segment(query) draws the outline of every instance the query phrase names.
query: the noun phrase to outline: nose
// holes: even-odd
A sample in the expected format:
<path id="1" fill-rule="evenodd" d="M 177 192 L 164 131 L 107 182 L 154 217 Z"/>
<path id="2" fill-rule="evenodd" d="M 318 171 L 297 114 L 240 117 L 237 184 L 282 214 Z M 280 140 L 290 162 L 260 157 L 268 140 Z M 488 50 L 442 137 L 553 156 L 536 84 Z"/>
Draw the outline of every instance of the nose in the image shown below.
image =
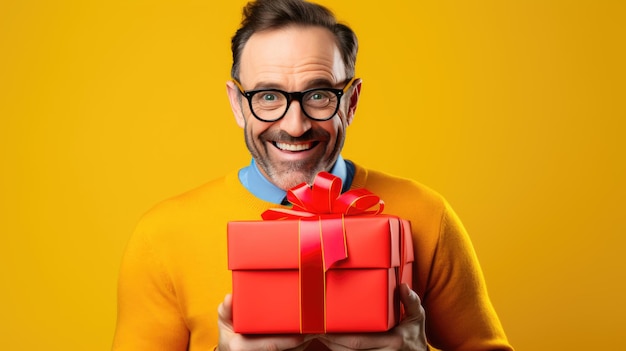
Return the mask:
<path id="1" fill-rule="evenodd" d="M 299 101 L 294 100 L 290 105 L 284 117 L 279 121 L 281 130 L 286 132 L 293 137 L 297 137 L 301 136 L 311 128 L 311 121 L 303 112 Z"/>

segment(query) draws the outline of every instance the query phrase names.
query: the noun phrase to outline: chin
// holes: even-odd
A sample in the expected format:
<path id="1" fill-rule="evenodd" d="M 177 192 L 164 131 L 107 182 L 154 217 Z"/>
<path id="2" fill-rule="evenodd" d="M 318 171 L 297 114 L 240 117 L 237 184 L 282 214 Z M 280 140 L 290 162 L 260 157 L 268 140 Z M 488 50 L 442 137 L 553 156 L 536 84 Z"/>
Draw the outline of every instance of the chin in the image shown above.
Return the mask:
<path id="1" fill-rule="evenodd" d="M 312 181 L 312 177 L 305 176 L 301 174 L 294 174 L 292 175 L 283 175 L 276 179 L 275 178 L 276 185 L 280 188 L 284 190 L 288 190 L 304 182 L 309 183 L 309 185 Z"/>
<path id="2" fill-rule="evenodd" d="M 318 172 L 317 171 L 313 172 L 292 171 L 288 171 L 284 172 L 281 172 L 272 178 L 277 186 L 284 190 L 287 190 L 303 183 L 311 184 Z"/>

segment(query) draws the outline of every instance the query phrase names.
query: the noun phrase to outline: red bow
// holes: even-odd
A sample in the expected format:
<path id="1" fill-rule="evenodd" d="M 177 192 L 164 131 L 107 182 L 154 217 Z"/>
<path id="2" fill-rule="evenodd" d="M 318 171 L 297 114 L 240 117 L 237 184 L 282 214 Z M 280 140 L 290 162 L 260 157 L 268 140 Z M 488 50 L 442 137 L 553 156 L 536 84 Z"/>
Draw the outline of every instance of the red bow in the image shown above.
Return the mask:
<path id="1" fill-rule="evenodd" d="M 341 194 L 342 184 L 341 179 L 327 172 L 320 172 L 316 177 L 312 186 L 303 183 L 287 191 L 287 200 L 294 205 L 292 209 L 269 209 L 262 214 L 263 220 L 270 220 L 291 219 L 332 214 L 342 214 L 347 216 L 356 215 L 373 215 L 380 214 L 384 208 L 384 203 L 378 196 L 363 188 L 353 189 Z"/>
<path id="2" fill-rule="evenodd" d="M 300 277 L 300 329 L 302 333 L 325 333 L 326 329 L 325 316 L 325 289 L 326 285 L 325 272 L 335 263 L 348 257 L 345 237 L 344 216 L 361 215 L 375 215 L 381 213 L 384 208 L 384 202 L 376 195 L 365 189 L 354 189 L 341 194 L 342 184 L 341 179 L 327 172 L 321 172 L 315 178 L 312 186 L 303 183 L 289 190 L 287 194 L 287 200 L 293 204 L 293 209 L 270 209 L 261 214 L 264 220 L 299 219 L 300 263 L 299 273 Z"/>

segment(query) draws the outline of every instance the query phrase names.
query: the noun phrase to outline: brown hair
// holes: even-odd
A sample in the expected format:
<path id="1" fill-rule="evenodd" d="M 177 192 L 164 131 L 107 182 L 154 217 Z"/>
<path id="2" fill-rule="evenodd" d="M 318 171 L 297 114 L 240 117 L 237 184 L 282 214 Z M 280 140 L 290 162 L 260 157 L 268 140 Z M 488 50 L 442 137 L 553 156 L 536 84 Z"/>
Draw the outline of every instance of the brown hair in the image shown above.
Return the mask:
<path id="1" fill-rule="evenodd" d="M 241 54 L 246 43 L 254 33 L 267 30 L 284 28 L 290 25 L 317 26 L 329 29 L 334 35 L 345 65 L 347 77 L 349 78 L 354 76 L 358 42 L 355 33 L 346 25 L 338 23 L 333 13 L 328 9 L 320 5 L 301 0 L 256 0 L 248 3 L 243 10 L 243 18 L 240 27 L 232 38 L 231 45 L 233 60 L 231 75 L 234 79 L 239 79 L 239 71 Z"/>

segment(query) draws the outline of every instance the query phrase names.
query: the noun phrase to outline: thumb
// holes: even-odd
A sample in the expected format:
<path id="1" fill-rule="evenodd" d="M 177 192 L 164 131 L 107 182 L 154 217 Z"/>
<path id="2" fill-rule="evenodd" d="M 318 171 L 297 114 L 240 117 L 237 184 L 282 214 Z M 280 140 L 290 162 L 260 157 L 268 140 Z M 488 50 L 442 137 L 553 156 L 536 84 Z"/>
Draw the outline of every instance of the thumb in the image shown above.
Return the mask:
<path id="1" fill-rule="evenodd" d="M 417 293 L 410 289 L 406 283 L 400 284 L 400 299 L 404 307 L 405 313 L 403 320 L 420 320 L 424 319 L 424 310 L 421 304 L 421 301 Z"/>
<path id="2" fill-rule="evenodd" d="M 232 324 L 232 296 L 231 294 L 227 294 L 224 299 L 222 303 L 219 305 L 218 310 L 218 315 L 220 320 L 224 323 L 229 325 Z"/>

